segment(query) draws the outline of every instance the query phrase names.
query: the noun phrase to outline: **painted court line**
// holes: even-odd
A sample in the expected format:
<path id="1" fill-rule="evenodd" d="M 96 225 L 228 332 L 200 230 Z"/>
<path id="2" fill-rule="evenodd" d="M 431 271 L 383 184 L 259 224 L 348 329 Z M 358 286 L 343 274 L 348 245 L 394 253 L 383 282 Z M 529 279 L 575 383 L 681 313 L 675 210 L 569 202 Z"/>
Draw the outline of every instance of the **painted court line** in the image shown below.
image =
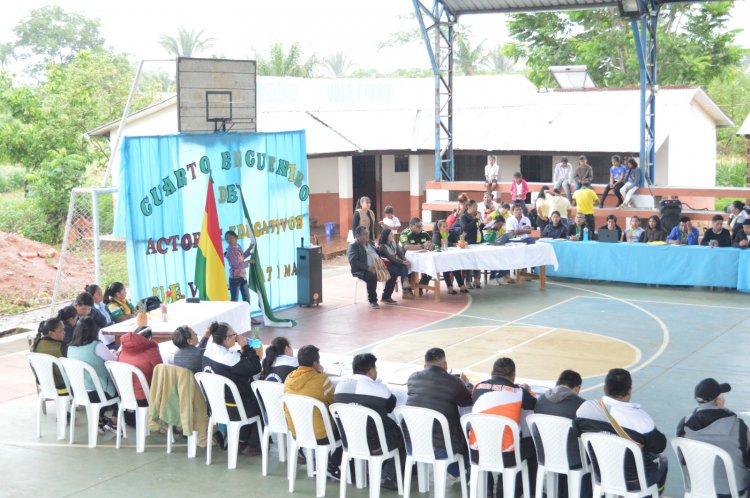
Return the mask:
<path id="1" fill-rule="evenodd" d="M 517 349 L 522 347 L 530 343 L 548 335 L 558 330 L 558 328 L 553 328 L 531 338 L 525 340 L 517 344 L 505 349 L 499 350 L 496 353 L 476 362 L 469 365 L 464 368 L 470 370 L 474 368 L 475 366 L 485 362 L 494 358 L 499 354 L 509 354 Z"/>
<path id="2" fill-rule="evenodd" d="M 677 302 L 657 300 L 635 299 L 631 299 L 630 302 L 652 303 L 655 304 L 664 304 L 678 306 L 703 307 L 710 308 L 717 308 L 724 309 L 737 310 L 750 311 L 750 307 L 724 306 L 719 305 L 701 304 L 682 302 L 683 303 Z M 609 299 L 604 297 L 594 296 L 587 296 L 593 299 L 600 299 L 604 300 Z"/>

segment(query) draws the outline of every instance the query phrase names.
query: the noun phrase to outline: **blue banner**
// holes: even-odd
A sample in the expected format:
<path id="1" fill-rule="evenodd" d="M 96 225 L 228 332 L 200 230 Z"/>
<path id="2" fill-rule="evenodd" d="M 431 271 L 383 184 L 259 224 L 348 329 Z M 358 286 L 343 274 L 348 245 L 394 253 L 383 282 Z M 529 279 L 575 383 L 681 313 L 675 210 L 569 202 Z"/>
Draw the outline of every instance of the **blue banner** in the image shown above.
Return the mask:
<path id="1" fill-rule="evenodd" d="M 152 137 L 124 137 L 121 153 L 119 195 L 114 234 L 126 238 L 129 294 L 135 301 L 155 294 L 165 303 L 198 295 L 194 281 L 196 254 L 203 216 L 209 175 L 213 178 L 218 217 L 222 231 L 235 230 L 243 249 L 247 248 L 249 229 L 255 233 L 268 298 L 274 310 L 297 303 L 296 248 L 303 239 L 310 241 L 308 172 L 304 131 L 274 133 L 244 133 L 188 134 Z M 239 195 L 241 187 L 254 225 L 247 225 Z M 253 310 L 259 310 L 256 295 L 251 295 Z"/>

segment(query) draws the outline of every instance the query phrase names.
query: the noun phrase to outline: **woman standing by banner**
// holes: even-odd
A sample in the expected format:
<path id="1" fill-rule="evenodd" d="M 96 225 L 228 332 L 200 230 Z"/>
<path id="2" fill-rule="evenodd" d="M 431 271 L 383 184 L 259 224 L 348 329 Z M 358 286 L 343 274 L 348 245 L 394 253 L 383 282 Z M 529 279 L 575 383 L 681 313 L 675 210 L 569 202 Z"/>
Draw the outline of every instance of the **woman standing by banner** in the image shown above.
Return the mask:
<path id="1" fill-rule="evenodd" d="M 229 245 L 225 252 L 225 256 L 229 263 L 230 268 L 229 285 L 230 297 L 231 301 L 237 301 L 240 293 L 242 297 L 242 300 L 247 302 L 252 307 L 250 299 L 247 281 L 246 270 L 253 261 L 252 259 L 246 259 L 251 256 L 255 246 L 255 241 L 251 240 L 249 246 L 244 252 L 238 243 L 238 237 L 235 231 L 229 229 L 225 234 L 225 239 Z M 261 323 L 252 318 L 252 324 L 255 325 Z"/>

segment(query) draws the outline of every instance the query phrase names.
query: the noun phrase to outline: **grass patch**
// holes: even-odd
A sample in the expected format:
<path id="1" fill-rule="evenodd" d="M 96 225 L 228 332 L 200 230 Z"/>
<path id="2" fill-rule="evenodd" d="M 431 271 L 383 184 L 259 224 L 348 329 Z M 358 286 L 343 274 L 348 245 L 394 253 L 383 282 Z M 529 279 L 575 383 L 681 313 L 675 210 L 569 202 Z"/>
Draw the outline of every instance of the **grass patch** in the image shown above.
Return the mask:
<path id="1" fill-rule="evenodd" d="M 16 304 L 8 300 L 4 297 L 0 295 L 0 316 L 7 316 L 14 315 L 28 311 L 29 308 Z"/>
<path id="2" fill-rule="evenodd" d="M 122 250 L 107 249 L 103 248 L 101 256 L 102 278 L 103 288 L 105 288 L 110 284 L 117 281 L 122 282 L 126 287 L 128 284 L 127 258 L 124 244 Z"/>
<path id="3" fill-rule="evenodd" d="M 0 165 L 0 193 L 13 192 L 21 190 L 24 188 L 25 178 L 25 170 L 22 166 Z"/>

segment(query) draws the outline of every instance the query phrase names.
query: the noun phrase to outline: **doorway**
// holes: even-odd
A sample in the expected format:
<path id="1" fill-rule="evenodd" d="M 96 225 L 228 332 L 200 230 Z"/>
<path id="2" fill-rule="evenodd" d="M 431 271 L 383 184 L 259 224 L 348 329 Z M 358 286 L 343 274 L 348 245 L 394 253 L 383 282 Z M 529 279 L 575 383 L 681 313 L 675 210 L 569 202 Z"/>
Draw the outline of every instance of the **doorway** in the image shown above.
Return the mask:
<path id="1" fill-rule="evenodd" d="M 353 205 L 352 210 L 356 209 L 356 204 L 359 198 L 363 196 L 368 196 L 371 200 L 371 208 L 374 213 L 379 213 L 378 206 L 380 196 L 379 194 L 376 156 L 368 155 L 352 156 L 353 196 Z"/>

